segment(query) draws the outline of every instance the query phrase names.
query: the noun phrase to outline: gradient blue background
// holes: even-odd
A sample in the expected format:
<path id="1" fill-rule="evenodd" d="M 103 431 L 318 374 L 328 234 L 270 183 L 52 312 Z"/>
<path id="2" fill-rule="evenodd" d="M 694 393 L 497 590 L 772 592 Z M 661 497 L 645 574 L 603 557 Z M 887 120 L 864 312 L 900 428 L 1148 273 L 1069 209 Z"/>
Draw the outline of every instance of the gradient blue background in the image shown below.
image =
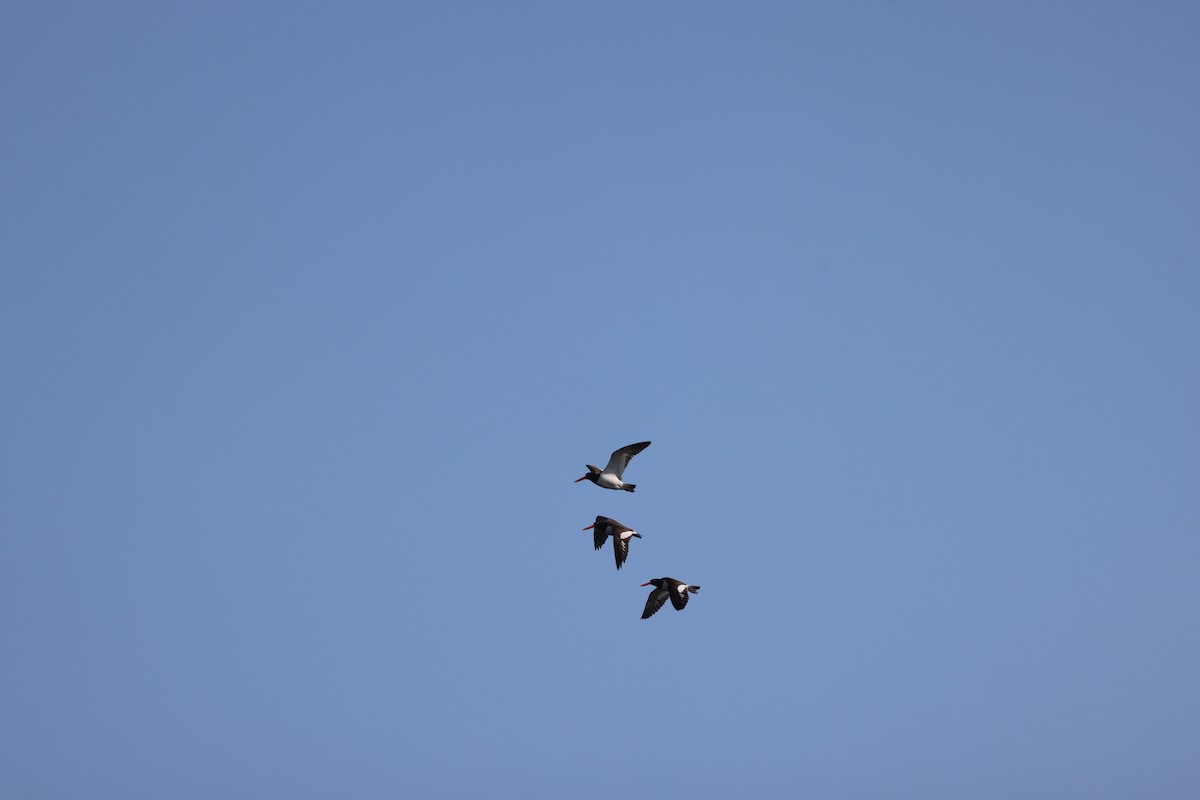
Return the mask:
<path id="1" fill-rule="evenodd" d="M 1200 796 L 1200 280 L 1199 11 L 1190 3 L 125 4 L 7 2 L 0 11 L 0 266 L 0 603 L 0 795 L 9 798 L 613 797 L 670 791 L 691 798 L 1194 798 Z M 628 472 L 634 495 L 571 482 L 619 445 L 653 439 Z M 620 574 L 580 529 L 602 513 L 644 532 Z M 640 622 L 645 580 L 667 574 L 705 587 L 687 608 Z"/>

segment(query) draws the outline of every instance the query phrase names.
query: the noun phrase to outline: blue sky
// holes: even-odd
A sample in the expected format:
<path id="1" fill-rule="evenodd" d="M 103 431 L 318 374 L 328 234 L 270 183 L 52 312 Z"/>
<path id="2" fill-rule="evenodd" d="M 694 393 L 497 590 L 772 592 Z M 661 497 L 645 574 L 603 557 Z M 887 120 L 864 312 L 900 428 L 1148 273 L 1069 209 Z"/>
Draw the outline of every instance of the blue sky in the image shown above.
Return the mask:
<path id="1" fill-rule="evenodd" d="M 1200 372 L 1200 112 L 1195 101 L 1197 10 L 1189 3 L 841 4 L 7 4 L 0 12 L 0 269 L 0 598 L 8 612 L 0 637 L 0 795 L 27 798 L 605 797 L 670 789 L 697 799 L 766 794 L 828 798 L 1195 798 L 1200 790 L 1200 580 Z M 652 439 L 628 470 L 636 495 L 571 482 L 617 446 Z M 643 532 L 620 573 L 580 529 L 603 513 Z M 705 587 L 686 609 L 639 621 L 648 579 L 667 574 Z"/>

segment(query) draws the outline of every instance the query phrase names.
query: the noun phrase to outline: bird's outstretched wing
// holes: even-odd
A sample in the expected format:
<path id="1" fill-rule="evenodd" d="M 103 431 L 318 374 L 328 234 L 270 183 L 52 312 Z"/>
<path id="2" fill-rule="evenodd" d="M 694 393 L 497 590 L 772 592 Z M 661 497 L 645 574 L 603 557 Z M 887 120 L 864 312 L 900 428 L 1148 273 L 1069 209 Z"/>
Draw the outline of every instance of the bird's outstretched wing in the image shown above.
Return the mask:
<path id="1" fill-rule="evenodd" d="M 669 593 L 672 604 L 676 610 L 681 610 L 686 607 L 688 600 L 688 596 L 687 585 L 682 583 L 672 583 L 669 589 Z"/>
<path id="2" fill-rule="evenodd" d="M 650 617 L 658 611 L 665 603 L 668 598 L 669 592 L 664 589 L 656 588 L 653 589 L 648 598 L 641 618 L 646 619 Z"/>
<path id="3" fill-rule="evenodd" d="M 622 479 L 624 470 L 633 456 L 639 453 L 652 443 L 647 441 L 639 443 L 628 445 L 613 452 L 607 465 L 603 472 L 614 474 L 618 479 Z"/>
<path id="4" fill-rule="evenodd" d="M 629 542 L 632 537 L 632 532 L 623 526 L 618 525 L 614 527 L 613 536 L 613 547 L 616 564 L 616 568 L 619 570 L 627 559 L 629 548 Z"/>
<path id="5" fill-rule="evenodd" d="M 604 544 L 609 532 L 609 525 L 613 522 L 606 517 L 601 516 L 597 516 L 593 528 L 595 550 L 600 550 Z"/>

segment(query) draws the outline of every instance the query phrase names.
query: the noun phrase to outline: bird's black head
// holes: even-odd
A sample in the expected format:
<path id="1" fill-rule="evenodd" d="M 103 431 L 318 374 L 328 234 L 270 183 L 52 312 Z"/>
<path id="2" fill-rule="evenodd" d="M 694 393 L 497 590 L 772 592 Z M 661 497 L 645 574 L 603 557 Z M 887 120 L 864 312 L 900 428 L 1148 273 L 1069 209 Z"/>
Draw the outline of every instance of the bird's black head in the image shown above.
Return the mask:
<path id="1" fill-rule="evenodd" d="M 607 517 L 601 516 L 597 516 L 594 523 L 581 530 L 590 530 L 594 528 L 604 532 L 611 522 Z M 578 480 L 584 480 L 582 478 Z"/>
<path id="2" fill-rule="evenodd" d="M 590 472 L 573 482 L 579 482 L 586 479 L 596 484 L 598 477 L 603 471 L 593 465 L 586 465 Z"/>

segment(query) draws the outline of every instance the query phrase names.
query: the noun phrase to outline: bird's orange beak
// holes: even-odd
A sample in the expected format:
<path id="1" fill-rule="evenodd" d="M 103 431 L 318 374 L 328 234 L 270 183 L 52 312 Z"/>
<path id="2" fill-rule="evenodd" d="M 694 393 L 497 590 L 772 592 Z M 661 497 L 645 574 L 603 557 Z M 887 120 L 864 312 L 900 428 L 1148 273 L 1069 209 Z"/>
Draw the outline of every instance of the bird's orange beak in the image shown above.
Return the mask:
<path id="1" fill-rule="evenodd" d="M 644 587 L 645 586 L 650 585 L 654 582 L 651 581 L 640 585 Z"/>
<path id="2" fill-rule="evenodd" d="M 586 475 L 580 478 L 573 482 L 579 482 L 587 478 L 588 476 Z"/>
<path id="3" fill-rule="evenodd" d="M 588 526 L 583 529 L 584 531 L 592 529 L 596 526 L 595 525 L 593 522 L 593 524 Z"/>

